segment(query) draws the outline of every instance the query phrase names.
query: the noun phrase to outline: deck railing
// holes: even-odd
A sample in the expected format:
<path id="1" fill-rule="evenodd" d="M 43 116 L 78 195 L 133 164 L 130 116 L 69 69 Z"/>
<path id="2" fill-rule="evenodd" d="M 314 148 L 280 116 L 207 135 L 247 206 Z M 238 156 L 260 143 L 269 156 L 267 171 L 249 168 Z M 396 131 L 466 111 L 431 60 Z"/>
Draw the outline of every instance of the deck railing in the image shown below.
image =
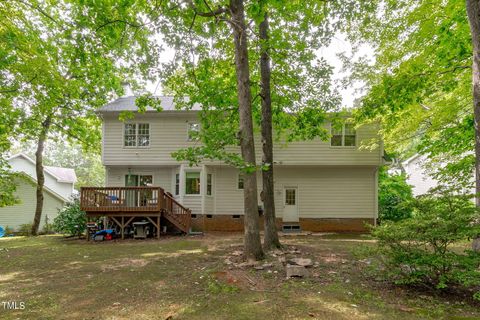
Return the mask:
<path id="1" fill-rule="evenodd" d="M 187 231 L 190 227 L 191 219 L 191 210 L 187 208 L 186 208 L 178 202 L 168 193 L 164 193 L 164 202 L 165 206 L 164 208 L 166 209 L 167 213 L 171 213 L 179 223 L 185 226 L 185 227 Z"/>
<path id="2" fill-rule="evenodd" d="M 165 193 L 163 188 L 157 187 L 82 187 L 80 197 L 81 208 L 83 211 L 98 212 L 154 212 L 159 211 L 165 207 Z"/>

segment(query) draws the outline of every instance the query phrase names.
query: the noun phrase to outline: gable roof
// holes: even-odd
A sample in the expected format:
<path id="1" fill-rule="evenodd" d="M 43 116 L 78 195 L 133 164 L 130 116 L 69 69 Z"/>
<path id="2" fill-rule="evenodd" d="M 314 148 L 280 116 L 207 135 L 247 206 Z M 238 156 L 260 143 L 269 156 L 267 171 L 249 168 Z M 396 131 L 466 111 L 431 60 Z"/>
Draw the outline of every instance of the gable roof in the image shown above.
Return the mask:
<path id="1" fill-rule="evenodd" d="M 136 111 L 137 111 L 138 107 L 134 104 L 137 97 L 133 96 L 129 96 L 127 97 L 121 97 L 105 105 L 98 110 L 99 113 L 108 112 Z M 174 96 L 155 96 L 160 100 L 163 111 L 183 111 L 175 108 Z M 200 104 L 196 103 L 191 110 L 196 111 L 201 110 Z M 150 107 L 146 107 L 146 111 L 157 111 Z"/>
<path id="2" fill-rule="evenodd" d="M 48 166 L 44 166 L 44 171 L 49 174 L 57 180 L 57 182 L 70 183 L 75 183 L 77 179 L 76 175 L 75 170 L 71 168 L 67 168 Z M 23 153 L 19 153 L 17 154 L 12 156 L 7 160 L 11 160 L 17 158 L 23 158 L 34 165 L 36 164 L 35 161 Z"/>
<path id="3" fill-rule="evenodd" d="M 59 200 L 63 202 L 67 202 L 71 200 L 69 199 L 68 199 L 56 192 L 50 188 L 46 185 L 43 186 L 44 191 L 48 193 Z M 34 184 L 35 185 L 37 181 L 36 180 L 35 178 L 29 175 L 25 174 L 21 176 L 21 179 L 24 179 L 24 181 L 29 181 L 29 182 Z"/>

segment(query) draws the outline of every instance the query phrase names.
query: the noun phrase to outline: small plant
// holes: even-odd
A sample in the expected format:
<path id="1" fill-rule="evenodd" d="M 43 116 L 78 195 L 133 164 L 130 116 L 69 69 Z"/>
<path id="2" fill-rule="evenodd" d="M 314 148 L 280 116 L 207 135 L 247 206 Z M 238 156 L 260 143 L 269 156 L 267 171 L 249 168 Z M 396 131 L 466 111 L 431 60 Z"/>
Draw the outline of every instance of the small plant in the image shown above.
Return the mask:
<path id="1" fill-rule="evenodd" d="M 231 293 L 235 293 L 239 291 L 239 288 L 235 286 L 223 283 L 216 279 L 209 279 L 208 284 L 207 290 L 211 293 L 214 294 Z"/>
<path id="2" fill-rule="evenodd" d="M 418 198 L 412 202 L 413 217 L 397 222 L 389 221 L 378 227 L 373 229 L 372 235 L 379 240 L 380 262 L 388 278 L 399 284 L 418 284 L 427 285 L 439 289 L 455 286 L 480 291 L 480 254 L 460 247 L 462 243 L 480 234 L 479 213 L 471 201 L 471 197 L 445 190 L 440 188 Z M 479 299 L 480 295 L 477 291 L 474 297 Z"/>
<path id="3" fill-rule="evenodd" d="M 49 215 L 45 215 L 44 223 L 41 234 L 51 234 L 53 232 L 52 225 L 48 216 Z"/>
<path id="4" fill-rule="evenodd" d="M 28 223 L 30 224 L 22 224 L 19 226 L 17 234 L 19 235 L 26 236 L 30 236 L 31 234 L 32 224 Z"/>
<path id="5" fill-rule="evenodd" d="M 85 232 L 87 219 L 86 217 L 86 213 L 80 209 L 80 204 L 78 199 L 75 199 L 69 202 L 59 211 L 59 215 L 54 219 L 53 224 L 53 229 L 58 232 L 66 234 L 70 236 L 77 236 L 79 237 Z"/>

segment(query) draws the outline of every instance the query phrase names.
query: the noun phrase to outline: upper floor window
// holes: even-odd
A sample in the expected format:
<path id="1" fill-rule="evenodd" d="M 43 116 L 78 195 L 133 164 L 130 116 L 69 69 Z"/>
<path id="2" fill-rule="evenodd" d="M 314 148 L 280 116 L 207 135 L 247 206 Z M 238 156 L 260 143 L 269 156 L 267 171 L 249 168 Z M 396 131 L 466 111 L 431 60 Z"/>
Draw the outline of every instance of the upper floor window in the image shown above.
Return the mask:
<path id="1" fill-rule="evenodd" d="M 185 175 L 185 194 L 190 195 L 196 195 L 200 194 L 200 172 L 186 172 Z"/>
<path id="2" fill-rule="evenodd" d="M 331 141 L 331 146 L 355 146 L 356 144 L 356 132 L 353 124 L 344 124 L 340 127 L 333 127 L 332 125 L 332 129 L 331 134 L 332 134 Z"/>
<path id="3" fill-rule="evenodd" d="M 124 123 L 124 146 L 129 147 L 148 147 L 150 143 L 150 129 L 148 123 Z"/>
<path id="4" fill-rule="evenodd" d="M 199 123 L 189 122 L 187 126 L 188 141 L 195 141 L 199 140 L 200 126 L 200 124 Z"/>
<path id="5" fill-rule="evenodd" d="M 244 189 L 244 175 L 245 174 L 241 173 L 238 175 L 237 188 L 240 189 Z"/>

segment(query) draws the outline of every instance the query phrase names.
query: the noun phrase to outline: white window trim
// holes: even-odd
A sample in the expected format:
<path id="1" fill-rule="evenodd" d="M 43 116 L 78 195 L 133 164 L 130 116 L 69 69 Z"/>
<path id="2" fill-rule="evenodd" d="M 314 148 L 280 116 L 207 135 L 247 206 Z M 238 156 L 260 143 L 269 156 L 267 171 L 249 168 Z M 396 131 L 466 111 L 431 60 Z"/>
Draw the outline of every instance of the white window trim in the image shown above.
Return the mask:
<path id="1" fill-rule="evenodd" d="M 331 123 L 330 126 L 330 137 L 329 144 L 330 148 L 339 149 L 356 149 L 358 145 L 358 133 L 356 129 L 355 130 L 355 146 L 344 146 L 345 136 L 345 124 L 346 123 L 342 124 L 342 145 L 340 146 L 332 146 L 332 139 L 333 135 L 332 133 L 333 127 Z"/>
<path id="2" fill-rule="evenodd" d="M 284 185 L 283 188 L 283 197 L 282 195 L 283 201 L 283 207 L 287 206 L 286 205 L 286 190 L 289 189 L 295 189 L 295 202 L 296 202 L 295 206 L 297 207 L 297 211 L 299 212 L 299 191 L 299 187 L 294 185 Z"/>
<path id="3" fill-rule="evenodd" d="M 124 177 L 123 182 L 124 186 L 125 184 L 125 177 L 129 175 L 134 176 L 138 176 L 140 180 L 140 176 L 152 176 L 152 186 L 155 186 L 155 176 L 153 172 L 138 172 L 140 173 L 134 172 L 136 173 L 133 172 L 129 173 L 124 174 L 123 179 Z"/>
<path id="4" fill-rule="evenodd" d="M 198 124 L 199 126 L 199 133 L 200 131 L 200 123 L 195 121 L 187 121 L 186 139 L 187 142 L 197 142 L 201 139 L 198 138 L 196 139 L 191 139 L 189 134 L 190 132 L 190 125 L 193 124 Z"/>
<path id="5" fill-rule="evenodd" d="M 200 169 L 186 169 L 185 168 L 183 178 L 184 176 L 184 180 L 183 187 L 184 185 L 183 195 L 186 197 L 200 197 L 203 195 L 202 178 L 202 170 Z M 192 172 L 196 172 L 200 174 L 200 192 L 197 194 L 187 194 L 186 191 L 186 183 L 187 173 L 191 173 Z"/>
<path id="6" fill-rule="evenodd" d="M 148 149 L 150 148 L 152 139 L 151 128 L 152 127 L 150 122 L 146 122 L 141 121 L 137 122 L 124 122 L 122 128 L 122 144 L 124 149 Z M 138 139 L 139 133 L 138 135 L 139 124 L 148 124 L 149 126 L 149 145 L 147 146 L 138 146 Z M 125 125 L 128 124 L 135 124 L 135 141 L 136 145 L 134 146 L 125 146 Z"/>
<path id="7" fill-rule="evenodd" d="M 239 172 L 238 174 L 237 172 L 236 185 L 236 190 L 241 191 L 245 190 L 243 189 L 245 188 L 241 189 L 239 187 L 240 175 L 243 175 L 243 182 L 245 185 L 245 174 L 241 172 Z"/>
<path id="8" fill-rule="evenodd" d="M 180 196 L 181 190 L 181 176 L 180 172 L 176 172 L 174 173 L 173 182 L 173 195 L 176 196 Z M 176 178 L 178 174 L 178 195 L 176 192 L 176 185 L 177 187 Z"/>
<path id="9" fill-rule="evenodd" d="M 209 197 L 213 197 L 214 195 L 214 177 L 213 173 L 206 172 L 205 177 L 206 175 L 205 184 L 205 196 Z M 209 196 L 208 191 L 208 175 L 211 175 L 211 193 Z"/>

